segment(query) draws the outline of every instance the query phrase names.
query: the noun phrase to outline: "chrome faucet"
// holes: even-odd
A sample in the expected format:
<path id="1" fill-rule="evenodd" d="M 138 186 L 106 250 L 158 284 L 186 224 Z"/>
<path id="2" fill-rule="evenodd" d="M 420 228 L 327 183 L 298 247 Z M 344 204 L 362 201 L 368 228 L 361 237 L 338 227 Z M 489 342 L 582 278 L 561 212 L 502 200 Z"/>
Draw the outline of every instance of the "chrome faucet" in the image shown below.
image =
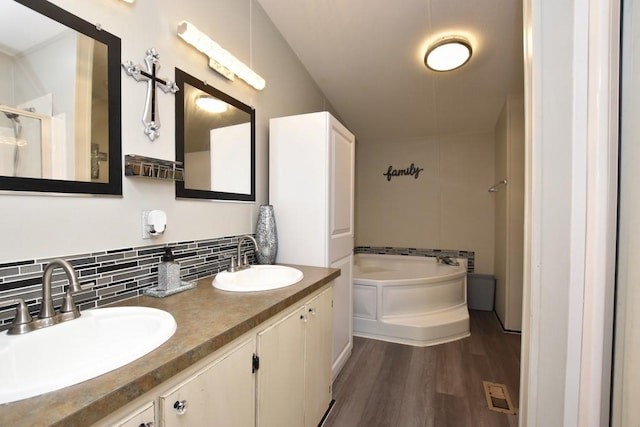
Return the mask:
<path id="1" fill-rule="evenodd" d="M 449 256 L 438 256 L 436 257 L 437 263 L 440 263 L 453 266 L 458 266 L 460 265 L 458 261 L 453 259 Z"/>
<path id="2" fill-rule="evenodd" d="M 248 235 L 244 235 L 238 238 L 237 254 L 236 257 L 231 256 L 231 264 L 227 271 L 230 272 L 236 272 L 248 268 L 249 266 L 247 255 L 246 252 L 242 258 L 241 249 L 242 243 L 246 240 L 252 241 L 256 251 L 258 248 L 258 244 L 254 237 Z"/>
<path id="3" fill-rule="evenodd" d="M 22 299 L 14 299 L 0 302 L 0 306 L 17 304 L 16 316 L 12 325 L 8 330 L 8 334 L 22 334 L 30 332 L 34 330 L 51 326 L 55 324 L 74 319 L 80 316 L 80 312 L 74 302 L 72 295 L 82 290 L 76 273 L 73 267 L 68 261 L 61 259 L 53 259 L 46 267 L 44 271 L 42 285 L 42 300 L 39 314 L 37 319 L 32 319 L 26 305 Z M 56 313 L 54 309 L 52 297 L 52 278 L 53 272 L 56 267 L 61 267 L 65 272 L 69 281 L 69 285 L 66 291 L 60 312 Z"/>
<path id="4" fill-rule="evenodd" d="M 44 271 L 42 286 L 42 292 L 43 296 L 38 320 L 42 321 L 44 327 L 61 322 L 79 317 L 80 313 L 75 304 L 72 295 L 82 290 L 76 273 L 73 267 L 68 261 L 61 259 L 53 259 L 47 266 Z M 67 288 L 60 313 L 56 315 L 54 310 L 51 292 L 51 281 L 54 269 L 58 266 L 62 268 L 65 272 L 69 281 L 69 287 Z"/>

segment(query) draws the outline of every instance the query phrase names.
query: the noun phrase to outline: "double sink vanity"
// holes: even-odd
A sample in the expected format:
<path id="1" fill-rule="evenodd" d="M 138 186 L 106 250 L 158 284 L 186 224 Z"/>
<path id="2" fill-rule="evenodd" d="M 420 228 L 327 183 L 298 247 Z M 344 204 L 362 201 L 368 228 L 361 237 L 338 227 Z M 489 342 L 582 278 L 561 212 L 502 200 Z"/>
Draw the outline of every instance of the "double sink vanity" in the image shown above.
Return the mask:
<path id="1" fill-rule="evenodd" d="M 67 268 L 70 285 L 59 313 L 53 307 L 51 276 L 45 271 L 40 314 L 32 319 L 24 301 L 36 299 L 28 286 L 37 282 L 35 265 L 25 265 L 26 273 L 14 278 L 18 291 L 8 288 L 13 299 L 0 302 L 0 306 L 18 305 L 17 323 L 0 336 L 0 426 L 279 426 L 317 426 L 331 404 L 333 317 L 333 284 L 341 273 L 339 268 L 264 266 L 246 268 L 240 256 L 240 243 L 230 271 L 199 280 L 196 287 L 164 298 L 140 296 L 79 314 L 71 295 L 82 290 Z M 122 72 L 148 84 L 148 94 L 157 88 L 130 60 L 123 63 L 121 38 L 107 31 L 110 25 L 120 29 L 123 16 L 140 25 L 126 26 L 129 40 L 136 40 L 140 31 L 158 36 L 169 49 L 165 25 L 147 25 L 148 15 L 142 8 L 74 4 L 73 9 L 91 16 L 105 15 L 105 27 L 82 19 L 51 2 L 17 0 L 4 2 L 2 19 L 23 24 L 0 26 L 15 32 L 0 37 L 5 42 L 30 39 L 34 29 L 54 27 L 60 35 L 16 56 L 2 73 L 13 83 L 0 106 L 0 125 L 9 130 L 13 144 L 6 144 L 12 159 L 0 173 L 0 189 L 10 191 L 123 196 L 123 176 L 140 181 L 175 181 L 176 198 L 256 202 L 256 109 L 173 66 L 178 91 L 175 95 L 175 161 L 123 153 L 122 105 L 128 105 L 133 97 L 121 82 Z M 341 232 L 342 263 L 343 279 L 336 288 L 336 314 L 351 309 L 349 264 L 354 234 Z M 94 200 L 77 202 L 77 214 L 96 222 L 111 222 L 110 211 L 133 214 L 139 203 L 113 198 L 106 209 L 89 206 Z M 128 285 L 129 276 L 96 291 L 102 297 L 121 298 L 150 284 Z M 337 318 L 343 347 L 335 346 L 341 355 L 351 348 L 351 314 Z M 223 102 L 228 112 L 219 119 L 196 106 L 197 97 Z M 144 103 L 145 133 L 153 141 L 161 120 L 146 121 L 147 111 L 155 112 L 153 96 Z M 91 274 L 114 273 L 100 278 L 108 281 L 118 270 L 110 257 L 122 256 L 117 249 Z M 176 221 L 189 220 L 192 215 L 177 202 L 171 206 Z M 69 147 L 46 157 L 30 147 L 54 147 L 54 143 Z M 144 62 L 155 74 L 158 53 L 149 48 Z M 340 209 L 342 225 L 353 226 L 352 207 Z M 84 237 L 75 232 L 66 247 L 84 248 Z M 182 54 L 170 59 L 195 71 L 199 68 Z M 17 79 L 24 69 L 44 72 L 42 78 Z M 66 77 L 48 88 L 30 82 L 47 82 L 52 75 Z M 13 202 L 8 214 L 20 217 L 23 203 Z M 183 240 L 180 228 L 164 242 Z M 7 240 L 30 240 L 20 230 Z M 125 275 L 133 274 L 126 265 L 135 263 L 129 259 L 121 264 Z M 284 260 L 288 263 L 324 265 L 312 261 Z M 46 67 L 31 67 L 40 58 L 47 58 Z M 207 219 L 217 208 L 203 205 Z M 56 234 L 37 236 L 55 242 Z M 34 99 L 19 99 L 13 94 L 27 94 Z M 69 220 L 55 226 L 75 227 Z M 40 131 L 51 127 L 56 124 L 56 133 Z M 353 183 L 353 170 L 343 181 Z M 200 236 L 209 243 L 209 229 Z M 144 224 L 143 238 L 152 237 Z M 57 153 L 69 153 L 60 163 Z M 220 152 L 234 153 L 228 158 L 219 156 Z M 129 222 L 117 232 L 126 233 Z M 306 241 L 300 247 L 316 246 Z M 14 258 L 9 248 L 5 258 Z M 192 261 L 207 263 L 197 256 Z"/>
<path id="2" fill-rule="evenodd" d="M 223 272 L 212 278 L 200 279 L 196 288 L 164 298 L 141 296 L 101 309 L 84 311 L 80 318 L 22 335 L 1 336 L 0 355 L 6 375 L 18 374 L 16 378 L 4 379 L 0 398 L 5 403 L 0 405 L 0 424 L 15 426 L 188 426 L 193 425 L 274 426 L 317 426 L 329 407 L 331 400 L 332 284 L 341 273 L 338 269 L 301 266 L 290 268 L 278 266 L 256 266 L 234 273 Z M 264 278 L 259 286 L 251 288 L 259 276 Z M 35 386 L 44 386 L 43 391 L 33 390 Z"/>

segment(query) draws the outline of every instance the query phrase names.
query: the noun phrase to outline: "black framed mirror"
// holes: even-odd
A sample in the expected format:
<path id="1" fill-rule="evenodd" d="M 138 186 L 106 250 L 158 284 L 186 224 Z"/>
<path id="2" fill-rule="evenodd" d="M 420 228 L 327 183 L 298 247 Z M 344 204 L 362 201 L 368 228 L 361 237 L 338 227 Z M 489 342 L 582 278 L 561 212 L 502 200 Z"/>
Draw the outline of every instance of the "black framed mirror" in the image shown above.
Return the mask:
<path id="1" fill-rule="evenodd" d="M 0 0 L 0 130 L 0 190 L 117 195 L 122 195 L 121 120 L 121 42 L 119 38 L 47 1 L 35 0 Z"/>
<path id="2" fill-rule="evenodd" d="M 255 201 L 255 113 L 254 109 L 181 70 L 176 67 L 175 80 L 180 89 L 176 94 L 176 139 L 176 161 L 184 163 L 184 181 L 176 181 L 176 197 L 251 202 Z"/>

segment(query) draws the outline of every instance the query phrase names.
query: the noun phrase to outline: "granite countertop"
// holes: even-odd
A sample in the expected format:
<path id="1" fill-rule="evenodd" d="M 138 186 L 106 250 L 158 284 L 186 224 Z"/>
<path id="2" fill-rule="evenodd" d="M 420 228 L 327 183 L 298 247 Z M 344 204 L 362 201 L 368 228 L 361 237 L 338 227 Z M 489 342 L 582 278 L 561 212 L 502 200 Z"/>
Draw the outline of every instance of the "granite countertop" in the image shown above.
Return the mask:
<path id="1" fill-rule="evenodd" d="M 141 296 L 115 304 L 117 306 L 141 306 L 157 308 L 170 312 L 177 322 L 177 330 L 171 338 L 152 352 L 120 368 L 90 380 L 56 391 L 0 406 L 0 426 L 89 426 L 167 380 L 268 319 L 314 292 L 340 275 L 340 269 L 302 266 L 295 266 L 305 274 L 303 280 L 295 285 L 271 291 L 239 293 L 221 291 L 211 286 L 212 277 L 199 280 L 196 288 L 164 298 Z M 47 348 L 41 357 L 46 358 L 46 351 L 56 351 Z"/>

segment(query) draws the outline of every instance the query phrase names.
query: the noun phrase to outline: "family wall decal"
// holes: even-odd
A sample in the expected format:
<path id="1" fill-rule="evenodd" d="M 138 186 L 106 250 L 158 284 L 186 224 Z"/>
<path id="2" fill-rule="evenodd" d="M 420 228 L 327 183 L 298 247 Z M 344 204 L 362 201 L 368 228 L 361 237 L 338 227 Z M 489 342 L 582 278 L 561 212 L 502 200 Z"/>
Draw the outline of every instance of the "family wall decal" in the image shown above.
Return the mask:
<path id="1" fill-rule="evenodd" d="M 425 168 L 421 168 L 414 165 L 414 163 L 410 163 L 412 164 L 408 167 L 403 169 L 395 169 L 391 164 L 388 168 L 387 171 L 382 174 L 387 177 L 387 181 L 391 181 L 392 177 L 407 176 L 412 176 L 417 180 L 419 175 Z"/>

